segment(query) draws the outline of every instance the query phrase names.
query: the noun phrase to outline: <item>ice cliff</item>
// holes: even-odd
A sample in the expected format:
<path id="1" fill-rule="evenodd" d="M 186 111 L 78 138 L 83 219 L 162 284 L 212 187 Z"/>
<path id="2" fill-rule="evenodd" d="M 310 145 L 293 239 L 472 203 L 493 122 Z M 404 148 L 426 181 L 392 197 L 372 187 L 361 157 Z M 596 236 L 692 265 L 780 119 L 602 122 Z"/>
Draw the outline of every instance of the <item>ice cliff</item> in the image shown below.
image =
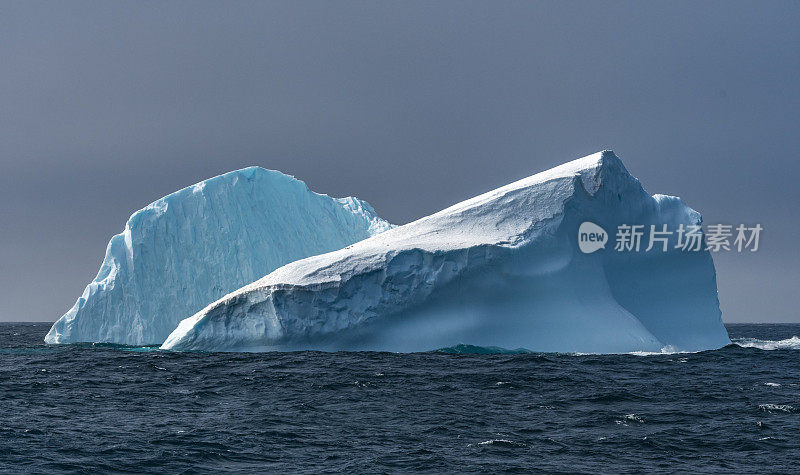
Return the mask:
<path id="1" fill-rule="evenodd" d="M 105 258 L 97 275 L 71 309 L 55 323 L 45 339 L 47 343 L 102 342 L 134 345 L 160 345 L 180 321 L 226 294 L 267 274 L 282 265 L 313 255 L 335 250 L 388 229 L 390 225 L 376 216 L 369 204 L 354 198 L 336 199 L 310 191 L 303 182 L 278 172 L 252 167 L 217 176 L 171 194 L 134 213 L 128 221 L 123 232 L 113 237 L 107 247 Z"/>
<path id="2" fill-rule="evenodd" d="M 718 303 L 714 264 L 708 251 L 688 252 L 675 249 L 672 237 L 667 251 L 616 252 L 613 235 L 620 224 L 667 224 L 672 228 L 700 224 L 701 216 L 677 198 L 660 195 L 650 196 L 613 153 L 603 151 L 491 191 L 409 224 L 395 228 L 336 251 L 292 262 L 216 301 L 180 323 L 163 344 L 165 350 L 360 350 L 423 351 L 462 343 L 539 351 L 612 353 L 638 351 L 684 350 L 690 351 L 722 347 L 730 343 L 722 322 Z M 587 255 L 578 248 L 578 228 L 588 220 L 611 234 L 611 245 Z"/>

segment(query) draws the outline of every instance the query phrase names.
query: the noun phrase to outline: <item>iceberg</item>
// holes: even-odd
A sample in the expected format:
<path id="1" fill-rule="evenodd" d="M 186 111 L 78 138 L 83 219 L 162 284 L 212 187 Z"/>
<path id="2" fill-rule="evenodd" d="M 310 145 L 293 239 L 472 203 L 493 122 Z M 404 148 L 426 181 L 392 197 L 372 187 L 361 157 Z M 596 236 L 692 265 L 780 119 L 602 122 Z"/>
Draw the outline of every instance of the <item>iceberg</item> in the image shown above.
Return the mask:
<path id="1" fill-rule="evenodd" d="M 336 251 L 294 261 L 214 302 L 180 323 L 160 348 L 172 350 L 220 351 L 331 350 L 426 351 L 460 344 L 551 352 L 607 353 L 689 351 L 720 348 L 731 343 L 721 320 L 713 260 L 708 251 L 689 252 L 676 248 L 676 236 L 648 252 L 618 252 L 604 235 L 598 248 L 579 250 L 580 225 L 598 235 L 605 229 L 613 236 L 619 225 L 700 226 L 702 216 L 675 197 L 648 194 L 612 151 L 604 151 L 573 161 L 465 201 L 411 223 L 394 228 Z"/>
<path id="2" fill-rule="evenodd" d="M 160 345 L 182 319 L 200 310 L 211 302 L 283 265 L 312 255 L 333 251 L 386 230 L 392 226 L 377 216 L 369 204 L 354 198 L 337 199 L 310 191 L 304 183 L 290 176 L 258 167 L 251 167 L 218 176 L 188 187 L 160 199 L 133 214 L 122 232 L 111 239 L 99 272 L 72 308 L 55 323 L 45 338 L 46 343 L 103 342 L 130 345 Z"/>

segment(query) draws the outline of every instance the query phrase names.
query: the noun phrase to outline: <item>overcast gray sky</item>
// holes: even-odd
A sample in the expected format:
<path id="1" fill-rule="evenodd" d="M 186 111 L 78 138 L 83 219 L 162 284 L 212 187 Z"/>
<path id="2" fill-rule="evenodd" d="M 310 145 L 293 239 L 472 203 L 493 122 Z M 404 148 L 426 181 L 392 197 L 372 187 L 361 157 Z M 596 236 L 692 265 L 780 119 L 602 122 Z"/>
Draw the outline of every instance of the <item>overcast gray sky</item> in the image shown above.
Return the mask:
<path id="1" fill-rule="evenodd" d="M 109 238 L 122 229 L 130 213 L 172 191 L 226 171 L 252 165 L 284 171 L 306 181 L 313 190 L 336 196 L 355 195 L 370 202 L 388 220 L 401 224 L 522 177 L 602 149 L 613 148 L 649 191 L 678 195 L 704 214 L 706 223 L 762 223 L 761 250 L 752 254 L 715 254 L 724 321 L 800 321 L 797 310 L 800 275 L 798 188 L 800 137 L 800 1 L 585 2 L 435 1 L 364 2 L 0 1 L 0 321 L 53 321 L 69 308 L 98 270 Z"/>

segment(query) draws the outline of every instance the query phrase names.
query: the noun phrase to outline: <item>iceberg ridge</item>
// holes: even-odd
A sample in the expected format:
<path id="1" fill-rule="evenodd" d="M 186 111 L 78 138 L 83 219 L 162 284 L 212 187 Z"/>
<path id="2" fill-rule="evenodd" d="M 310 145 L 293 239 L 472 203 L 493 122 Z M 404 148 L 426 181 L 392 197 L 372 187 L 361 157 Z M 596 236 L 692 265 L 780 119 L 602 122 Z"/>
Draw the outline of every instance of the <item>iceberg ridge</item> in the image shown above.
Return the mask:
<path id="1" fill-rule="evenodd" d="M 648 194 L 611 151 L 602 152 L 579 159 L 483 194 L 406 225 L 399 226 L 339 250 L 292 262 L 225 296 L 180 323 L 163 344 L 162 349 L 218 351 L 339 350 L 427 351 L 463 343 L 483 347 L 522 348 L 545 352 L 624 353 L 636 351 L 658 351 L 667 346 L 683 351 L 719 348 L 731 343 L 721 321 L 714 266 L 709 252 L 679 252 L 672 247 L 664 253 L 621 253 L 609 248 L 588 255 L 578 251 L 577 229 L 586 220 L 610 230 L 621 224 L 699 225 L 702 217 L 676 197 Z"/>

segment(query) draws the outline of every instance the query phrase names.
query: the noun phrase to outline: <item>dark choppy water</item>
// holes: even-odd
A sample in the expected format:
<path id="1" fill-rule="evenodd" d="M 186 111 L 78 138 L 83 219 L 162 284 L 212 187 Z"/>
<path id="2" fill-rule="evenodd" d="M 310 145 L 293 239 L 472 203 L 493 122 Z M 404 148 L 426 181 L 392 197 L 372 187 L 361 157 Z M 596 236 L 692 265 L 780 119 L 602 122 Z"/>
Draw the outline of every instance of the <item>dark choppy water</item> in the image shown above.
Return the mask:
<path id="1" fill-rule="evenodd" d="M 800 338 L 800 325 L 730 325 L 729 332 L 739 345 L 697 354 L 584 356 L 543 354 L 443 354 L 336 353 L 188 354 L 104 346 L 45 347 L 42 343 L 48 324 L 0 324 L 0 472 L 120 471 L 401 472 L 413 471 L 442 472 L 542 471 L 547 472 L 651 472 L 662 471 L 795 472 L 800 458 Z"/>

